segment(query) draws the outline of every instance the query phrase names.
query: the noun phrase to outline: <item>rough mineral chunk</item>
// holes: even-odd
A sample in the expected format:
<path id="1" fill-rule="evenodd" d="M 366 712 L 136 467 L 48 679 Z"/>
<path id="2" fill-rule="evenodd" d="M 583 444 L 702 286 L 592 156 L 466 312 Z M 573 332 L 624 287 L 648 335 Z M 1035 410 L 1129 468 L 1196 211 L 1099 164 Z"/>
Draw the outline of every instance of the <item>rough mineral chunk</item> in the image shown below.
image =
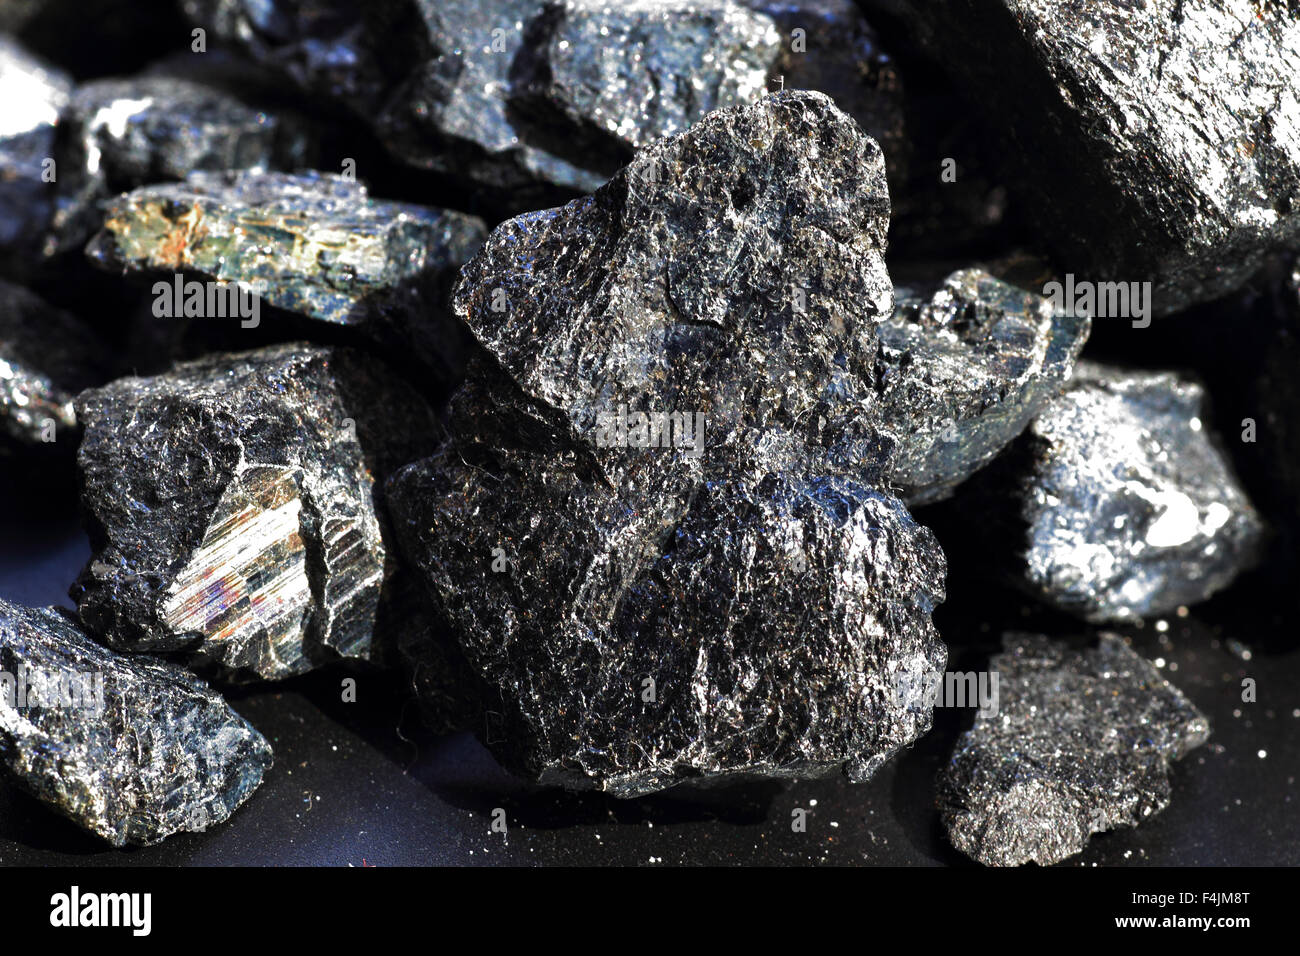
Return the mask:
<path id="1" fill-rule="evenodd" d="M 1142 3 L 1083 3 L 1076 0 L 991 0 L 987 2 L 907 3 L 902 0 L 872 0 L 867 6 L 902 14 L 944 67 L 957 74 L 994 120 L 1011 135 L 1007 158 L 1021 160 L 1027 209 L 1038 218 L 1042 238 L 1055 247 L 1063 269 L 1089 281 L 1153 281 L 1155 312 L 1164 314 L 1220 296 L 1247 280 L 1269 248 L 1294 244 L 1300 234 L 1300 25 L 1294 3 L 1253 0 L 1148 0 Z"/>
<path id="2" fill-rule="evenodd" d="M 0 120 L 0 268 L 13 275 L 24 275 L 36 261 L 54 210 L 54 185 L 49 164 L 54 158 L 55 130 L 71 94 L 71 80 L 33 57 L 12 39 L 0 33 L 0 101 L 6 105 Z"/>
<path id="3" fill-rule="evenodd" d="M 277 0 L 267 3 L 244 0 L 183 0 L 190 17 L 223 39 L 239 44 L 259 61 L 282 68 L 304 89 L 342 102 L 373 126 L 388 150 L 411 164 L 461 176 L 482 187 L 521 195 L 493 197 L 517 208 L 540 187 L 560 187 L 574 191 L 594 190 L 604 179 L 524 141 L 508 106 L 510 69 L 521 48 L 525 26 L 542 9 L 542 0 L 375 0 L 359 5 L 350 0 L 325 0 L 308 6 Z"/>
<path id="4" fill-rule="evenodd" d="M 930 298 L 896 288 L 896 313 L 881 325 L 881 402 L 885 420 L 896 429 L 901 443 L 893 477 L 910 503 L 924 503 L 946 497 L 956 485 L 988 462 L 1023 430 L 1046 402 L 1062 391 L 1089 333 L 1090 320 L 1054 310 L 1050 302 L 975 268 L 952 273 Z"/>
<path id="5" fill-rule="evenodd" d="M 117 846 L 153 844 L 181 831 L 201 832 L 227 819 L 257 788 L 272 763 L 272 751 L 265 738 L 202 681 L 176 665 L 138 655 L 119 655 L 89 639 L 61 608 L 27 609 L 0 600 L 0 761 L 21 786 L 87 830 Z"/>
<path id="6" fill-rule="evenodd" d="M 245 171 L 236 173 L 193 173 L 182 183 L 146 187 L 115 199 L 109 206 L 103 228 L 86 251 L 104 269 L 143 270 L 169 278 L 182 271 L 247 287 L 264 303 L 322 322 L 358 327 L 383 345 L 403 347 L 444 376 L 456 376 L 462 359 L 462 334 L 446 313 L 446 299 L 458 269 L 480 246 L 485 230 L 480 220 L 457 212 L 370 199 L 364 186 L 339 176 L 315 173 L 297 175 Z"/>
<path id="7" fill-rule="evenodd" d="M 23 287 L 0 281 L 0 452 L 51 446 L 71 454 L 76 447 L 77 425 L 73 402 L 77 392 L 105 381 L 114 371 L 107 348 L 83 322 L 71 315 L 53 307 Z"/>
<path id="8" fill-rule="evenodd" d="M 112 195 L 158 181 L 179 180 L 195 170 L 296 169 L 312 165 L 311 141 L 300 119 L 268 110 L 253 108 L 232 95 L 214 87 L 171 76 L 144 76 L 125 80 L 97 80 L 82 85 L 74 92 L 65 114 L 66 131 L 59 154 L 59 197 L 52 235 L 46 243 L 46 254 L 82 247 L 102 223 L 97 204 Z"/>
<path id="9" fill-rule="evenodd" d="M 580 155 L 608 156 L 619 166 L 638 148 L 684 129 L 713 109 L 750 102 L 763 91 L 769 69 L 780 54 L 780 40 L 772 20 L 727 0 L 562 0 L 548 4 L 527 30 L 522 53 L 512 73 L 513 99 L 527 111 L 536 110 L 539 119 L 571 127 L 574 138 L 570 146 Z"/>
<path id="10" fill-rule="evenodd" d="M 188 652 L 192 658 L 274 679 L 300 673 L 338 656 L 371 659 L 381 652 L 375 621 L 393 564 L 376 485 L 396 466 L 428 452 L 435 421 L 424 401 L 380 363 L 356 352 L 293 344 L 241 354 L 211 356 L 152 379 L 126 378 L 80 396 L 77 412 L 87 432 L 79 452 L 83 499 L 94 555 L 72 591 L 87 627 L 119 649 Z"/>
<path id="11" fill-rule="evenodd" d="M 1013 490 L 1023 527 L 1023 581 L 1041 600 L 1091 621 L 1113 621 L 1158 615 L 1204 599 L 1225 586 L 1255 559 L 1263 528 L 1258 515 L 1207 432 L 1201 386 L 1169 373 L 1138 373 L 1081 362 L 1069 390 L 1048 405 L 1026 432 L 1020 469 Z"/>
<path id="12" fill-rule="evenodd" d="M 862 780 L 929 726 L 923 693 L 901 699 L 882 690 L 902 671 L 922 690 L 938 681 L 946 656 L 929 618 L 942 593 L 944 560 L 932 535 L 870 483 L 882 481 L 893 443 L 877 433 L 872 389 L 877 317 L 889 311 L 893 294 L 881 258 L 888 206 L 879 148 L 821 94 L 784 93 L 745 107 L 714 112 L 684 134 L 654 144 L 591 198 L 505 223 L 464 271 L 454 307 L 486 352 L 452 402 L 449 439 L 437 455 L 400 471 L 388 489 L 401 543 L 474 668 L 499 692 L 504 726 L 490 746 L 508 767 L 541 780 L 633 797 L 688 779 L 740 774 L 811 775 L 839 768 Z"/>
<path id="13" fill-rule="evenodd" d="M 1209 739 L 1209 721 L 1150 664 L 1114 635 L 1103 635 L 1096 647 L 1080 650 L 1038 635 L 1007 635 L 1003 652 L 992 659 L 990 669 L 999 675 L 997 712 L 976 717 L 974 727 L 960 738 L 951 761 L 939 774 L 938 803 L 952 845 L 987 866 L 1015 866 L 1031 861 L 1047 866 L 1080 852 L 1091 835 L 1121 826 L 1135 826 L 1167 806 L 1171 798 L 1170 764 Z"/>

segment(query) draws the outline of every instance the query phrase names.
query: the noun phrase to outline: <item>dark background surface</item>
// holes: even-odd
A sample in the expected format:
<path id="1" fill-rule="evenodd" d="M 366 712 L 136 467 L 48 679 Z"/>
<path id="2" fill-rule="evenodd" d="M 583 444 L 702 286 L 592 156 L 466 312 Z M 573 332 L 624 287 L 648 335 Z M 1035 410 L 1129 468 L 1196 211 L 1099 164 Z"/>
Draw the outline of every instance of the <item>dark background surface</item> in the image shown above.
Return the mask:
<path id="1" fill-rule="evenodd" d="M 971 711 L 939 710 L 935 729 L 868 783 L 854 786 L 839 778 L 781 783 L 758 782 L 711 790 L 677 790 L 633 801 L 533 787 L 506 774 L 470 734 L 435 739 L 422 731 L 400 675 L 359 675 L 357 703 L 341 702 L 340 671 L 258 690 L 234 689 L 231 703 L 269 738 L 277 757 L 263 785 L 227 823 L 205 834 L 180 834 L 155 847 L 115 852 L 5 782 L 0 782 L 0 865 L 222 865 L 623 864 L 971 864 L 946 845 L 934 806 L 934 774 L 971 718 Z M 1095 836 L 1083 854 L 1060 865 L 1294 865 L 1300 862 L 1300 745 L 1300 654 L 1274 580 L 1267 568 L 1184 617 L 1170 616 L 1163 634 L 1154 622 L 1125 632 L 1212 719 L 1212 741 L 1175 766 L 1171 807 L 1139 828 Z M 65 592 L 90 552 L 69 503 L 76 492 L 59 480 L 11 472 L 0 480 L 0 597 L 28 605 L 69 604 Z M 935 619 L 952 652 L 952 670 L 980 668 L 1002 629 L 1019 626 L 1066 632 L 1075 625 L 1051 619 L 1004 593 L 971 584 L 952 593 Z M 950 547 L 951 582 L 975 579 L 962 571 L 969 557 Z M 951 540 L 944 511 L 919 516 Z M 1241 679 L 1257 679 L 1257 703 L 1241 702 Z M 791 832 L 791 811 L 808 810 L 806 833 Z M 489 831 L 496 807 L 506 810 L 507 834 Z"/>

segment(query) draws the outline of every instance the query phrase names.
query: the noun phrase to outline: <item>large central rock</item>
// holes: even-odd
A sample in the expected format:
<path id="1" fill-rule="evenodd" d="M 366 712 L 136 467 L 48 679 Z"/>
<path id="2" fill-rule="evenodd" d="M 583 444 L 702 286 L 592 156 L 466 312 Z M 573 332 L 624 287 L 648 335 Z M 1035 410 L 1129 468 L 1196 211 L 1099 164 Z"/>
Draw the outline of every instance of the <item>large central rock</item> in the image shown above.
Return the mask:
<path id="1" fill-rule="evenodd" d="M 483 350 L 451 408 L 448 439 L 437 455 L 402 470 L 388 485 L 399 537 L 472 665 L 500 695 L 506 726 L 492 748 L 508 767 L 546 781 L 634 796 L 686 779 L 748 773 L 802 777 L 840 767 L 862 780 L 930 725 L 925 691 L 937 682 L 946 657 L 928 616 L 941 597 L 945 561 L 934 539 L 897 500 L 879 491 L 894 445 L 877 427 L 873 382 L 877 322 L 892 308 L 892 288 L 882 260 L 889 204 L 879 147 L 821 94 L 787 93 L 711 114 L 689 131 L 650 146 L 593 197 L 504 223 L 465 270 L 453 305 Z M 900 674 L 908 674 L 916 697 L 893 694 Z"/>

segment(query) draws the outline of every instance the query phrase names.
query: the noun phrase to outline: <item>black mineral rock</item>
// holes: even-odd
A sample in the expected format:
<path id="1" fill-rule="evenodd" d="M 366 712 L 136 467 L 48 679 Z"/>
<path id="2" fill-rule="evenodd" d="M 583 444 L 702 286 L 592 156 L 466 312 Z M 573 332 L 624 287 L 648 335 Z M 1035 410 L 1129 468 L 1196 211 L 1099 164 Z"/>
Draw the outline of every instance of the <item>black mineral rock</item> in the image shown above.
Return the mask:
<path id="1" fill-rule="evenodd" d="M 988 493 L 996 499 L 1009 494 L 1019 515 L 1020 582 L 1044 602 L 1093 622 L 1151 617 L 1206 599 L 1255 561 L 1263 533 L 1263 524 L 1209 433 L 1201 385 L 1169 373 L 1141 373 L 1081 362 L 1068 389 L 1038 415 L 1007 462 L 1010 472 L 997 471 Z"/>
<path id="2" fill-rule="evenodd" d="M 1006 635 L 1002 652 L 990 661 L 991 672 L 998 675 L 997 707 L 976 717 L 973 728 L 959 739 L 951 761 L 938 775 L 938 803 L 950 841 L 962 852 L 987 866 L 1050 865 L 1082 851 L 1092 833 L 1136 825 L 1165 808 L 1171 800 L 1170 764 L 1209 739 L 1209 722 L 1158 670 L 1114 635 L 1102 635 L 1097 646 L 1080 650 L 1039 635 Z"/>
<path id="3" fill-rule="evenodd" d="M 953 272 L 930 298 L 897 288 L 895 313 L 881 325 L 881 402 L 886 422 L 896 430 L 900 445 L 893 476 L 909 503 L 927 503 L 947 496 L 955 486 L 995 457 L 1066 384 L 1092 325 L 1087 318 L 1055 310 L 1048 300 L 996 278 L 981 268 Z"/>
<path id="4" fill-rule="evenodd" d="M 843 767 L 853 780 L 865 779 L 930 725 L 924 691 L 938 681 L 947 655 L 929 619 L 943 592 L 944 559 L 933 537 L 881 488 L 894 443 L 879 431 L 873 391 L 877 320 L 892 308 L 892 289 L 881 257 L 889 208 L 879 147 L 820 93 L 785 93 L 711 114 L 688 131 L 645 148 L 595 196 L 502 224 L 464 271 L 454 305 L 483 351 L 449 410 L 450 437 L 437 454 L 398 473 L 389 484 L 390 503 L 403 547 L 474 669 L 501 695 L 501 736 L 488 744 L 508 767 L 549 783 L 634 796 L 690 779 L 737 775 L 808 776 Z M 918 693 L 901 697 L 892 692 L 898 673 L 911 674 Z"/>
<path id="5" fill-rule="evenodd" d="M 86 432 L 79 454 L 83 504 L 94 553 L 72 592 L 87 628 L 118 649 L 181 653 L 266 678 L 288 677 L 339 657 L 375 659 L 383 650 L 375 623 L 388 581 L 395 569 L 377 484 L 397 466 L 428 452 L 436 425 L 427 404 L 379 362 L 354 351 L 292 344 L 241 354 L 211 356 L 153 378 L 124 378 L 79 397 L 77 410 Z"/>
<path id="6" fill-rule="evenodd" d="M 1155 313 L 1167 314 L 1231 291 L 1253 274 L 1270 248 L 1295 244 L 1300 232 L 1300 36 L 1295 3 L 1246 0 L 1152 0 L 1141 3 L 1086 3 L 1075 0 L 958 0 L 948 3 L 869 0 L 867 8 L 901 17 L 943 68 L 954 74 L 1006 135 L 1004 157 L 1018 166 L 1025 207 L 1037 220 L 1041 237 L 1054 248 L 1063 269 L 1086 281 L 1152 282 Z"/>
<path id="7" fill-rule="evenodd" d="M 176 665 L 142 655 L 119 655 L 88 638 L 67 612 L 56 608 L 28 609 L 0 600 L 0 762 L 19 785 L 87 830 L 117 846 L 154 844 L 179 831 L 201 832 L 226 820 L 258 787 L 272 763 L 272 751 L 264 737 L 201 680 Z"/>
<path id="8" fill-rule="evenodd" d="M 459 212 L 370 199 L 365 186 L 340 176 L 317 173 L 291 174 L 244 171 L 228 173 L 192 173 L 184 182 L 148 186 L 116 198 L 108 206 L 103 228 L 86 250 L 94 262 L 109 270 L 139 270 L 167 282 L 182 272 L 244 288 L 266 304 L 320 322 L 355 327 L 381 345 L 404 350 L 445 378 L 457 378 L 462 360 L 463 334 L 447 315 L 447 298 L 458 268 L 478 250 L 486 230 L 479 219 Z M 173 312 L 184 306 L 184 316 L 213 317 L 205 304 L 189 308 L 189 292 L 171 298 Z M 241 314 L 239 319 L 252 325 L 261 319 Z"/>

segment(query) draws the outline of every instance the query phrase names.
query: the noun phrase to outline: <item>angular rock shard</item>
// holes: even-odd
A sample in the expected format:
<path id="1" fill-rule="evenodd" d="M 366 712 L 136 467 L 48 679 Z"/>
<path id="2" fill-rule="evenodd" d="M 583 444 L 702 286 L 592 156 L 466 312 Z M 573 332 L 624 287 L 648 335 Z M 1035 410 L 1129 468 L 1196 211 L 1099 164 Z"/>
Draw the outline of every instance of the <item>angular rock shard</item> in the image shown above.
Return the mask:
<path id="1" fill-rule="evenodd" d="M 893 302 L 881 255 L 889 207 L 879 149 L 822 94 L 788 93 L 710 115 L 687 132 L 649 147 L 593 197 L 503 224 L 464 271 L 454 307 L 483 350 L 447 416 L 451 435 L 437 455 L 402 470 L 388 485 L 401 544 L 473 667 L 500 696 L 501 736 L 488 744 L 508 767 L 543 781 L 633 797 L 691 779 L 736 775 L 807 776 L 842 768 L 862 780 L 929 726 L 923 696 L 901 699 L 881 689 L 903 670 L 924 690 L 938 680 L 946 657 L 929 617 L 942 595 L 944 560 L 932 536 L 871 482 L 882 482 L 892 449 L 872 407 L 876 320 Z"/>
<path id="2" fill-rule="evenodd" d="M 51 306 L 26 288 L 0 280 L 0 454 L 50 447 L 71 454 L 76 447 L 77 425 L 73 401 L 78 392 L 109 379 L 115 368 L 108 349 L 87 326 L 75 317 Z"/>
<path id="3" fill-rule="evenodd" d="M 212 356 L 150 379 L 125 378 L 80 396 L 77 411 L 87 431 L 79 453 L 84 508 L 94 554 L 72 591 L 87 627 L 118 649 L 186 652 L 189 657 L 271 679 L 291 676 L 338 657 L 375 659 L 382 651 L 375 623 L 394 566 L 376 484 L 398 465 L 428 452 L 435 425 L 432 412 L 420 397 L 379 362 L 352 351 L 291 344 L 242 354 Z"/>
<path id="4" fill-rule="evenodd" d="M 1008 635 L 989 668 L 999 675 L 997 713 L 976 716 L 974 727 L 960 738 L 951 760 L 938 777 L 938 804 L 950 841 L 964 853 L 986 866 L 1051 865 L 1082 851 L 1091 835 L 1122 826 L 1135 826 L 1166 807 L 1171 799 L 1170 764 L 1209 739 L 1208 719 L 1152 666 L 1115 635 L 1103 635 L 1096 647 L 1080 650 L 1038 635 Z"/>
<path id="5" fill-rule="evenodd" d="M 112 195 L 159 181 L 184 179 L 189 172 L 249 169 L 292 170 L 313 165 L 312 141 L 303 121 L 290 114 L 253 107 L 215 87 L 172 76 L 143 76 L 135 78 L 95 80 L 77 88 L 65 112 L 60 156 L 57 211 L 44 250 L 47 255 L 82 247 L 102 224 L 98 204 Z"/>
<path id="6" fill-rule="evenodd" d="M 1090 329 L 1089 319 L 1056 312 L 1048 300 L 998 279 L 981 268 L 953 272 L 930 298 L 897 288 L 895 313 L 880 326 L 880 392 L 883 417 L 900 438 L 893 478 L 910 504 L 927 503 L 948 496 L 954 487 L 988 462 L 1020 433 L 1040 409 L 1064 388 Z"/>
<path id="7" fill-rule="evenodd" d="M 603 157 L 612 169 L 626 162 L 635 150 L 665 136 L 681 132 L 713 109 L 751 102 L 763 92 L 768 72 L 780 53 L 780 38 L 771 19 L 727 0 L 625 0 L 616 4 L 601 0 L 562 0 L 548 3 L 530 25 L 511 75 L 512 101 L 535 123 L 564 129 L 554 134 L 579 156 Z"/>
<path id="8" fill-rule="evenodd" d="M 1095 623 L 1155 616 L 1208 598 L 1254 562 L 1263 533 L 1262 522 L 1208 432 L 1202 387 L 1170 373 L 1136 373 L 1086 362 L 1079 365 L 1070 387 L 1035 419 L 1012 460 L 1011 493 L 1023 531 L 1021 583 L 1047 603 Z M 993 486 L 988 493 L 1000 497 L 1007 493 Z"/>
<path id="9" fill-rule="evenodd" d="M 480 220 L 457 212 L 370 199 L 363 185 L 329 174 L 235 173 L 193 173 L 182 183 L 144 187 L 110 202 L 103 227 L 86 252 L 106 270 L 141 270 L 167 279 L 184 270 L 220 282 L 236 283 L 257 295 L 260 302 L 321 322 L 356 327 L 384 346 L 403 350 L 449 379 L 458 377 L 463 349 L 462 332 L 449 321 L 446 300 L 458 269 L 480 246 L 485 230 Z M 196 314 L 210 318 L 204 306 Z"/>
<path id="10" fill-rule="evenodd" d="M 510 68 L 522 45 L 525 26 L 542 8 L 542 0 L 440 0 L 436 3 L 407 0 L 378 0 L 360 6 L 348 0 L 332 0 L 309 7 L 277 0 L 269 4 L 232 0 L 183 0 L 187 15 L 219 37 L 242 47 L 259 62 L 282 69 L 305 90 L 339 101 L 370 124 L 391 153 L 413 165 L 456 175 L 479 186 L 507 194 L 493 198 L 518 209 L 558 188 L 580 193 L 596 188 L 604 178 L 525 142 L 508 108 Z"/>
<path id="11" fill-rule="evenodd" d="M 931 3 L 873 0 L 867 6 L 903 17 L 941 64 L 976 92 L 993 121 L 1010 135 L 1006 155 L 1019 162 L 1027 209 L 1038 221 L 1042 238 L 1056 250 L 1062 269 L 1088 281 L 1152 282 L 1155 314 L 1167 314 L 1230 292 L 1254 273 L 1268 249 L 1294 245 L 1300 234 L 1300 91 L 1293 78 L 1300 72 L 1300 21 L 1293 3 L 1250 0 L 1153 0 L 1140 4 L 1098 4 L 1059 0 Z"/>
<path id="12" fill-rule="evenodd" d="M 54 181 L 50 179 L 56 128 L 71 96 L 72 80 L 28 53 L 18 42 L 0 33 L 0 102 L 7 104 L 0 126 L 0 265 L 8 274 L 21 277 L 30 271 L 36 262 L 54 210 Z"/>
<path id="13" fill-rule="evenodd" d="M 117 846 L 154 844 L 177 832 L 201 832 L 226 820 L 258 787 L 272 763 L 272 751 L 264 737 L 201 680 L 176 665 L 138 655 L 119 655 L 89 639 L 64 610 L 24 608 L 0 601 L 0 761 L 22 787 L 87 830 Z"/>

